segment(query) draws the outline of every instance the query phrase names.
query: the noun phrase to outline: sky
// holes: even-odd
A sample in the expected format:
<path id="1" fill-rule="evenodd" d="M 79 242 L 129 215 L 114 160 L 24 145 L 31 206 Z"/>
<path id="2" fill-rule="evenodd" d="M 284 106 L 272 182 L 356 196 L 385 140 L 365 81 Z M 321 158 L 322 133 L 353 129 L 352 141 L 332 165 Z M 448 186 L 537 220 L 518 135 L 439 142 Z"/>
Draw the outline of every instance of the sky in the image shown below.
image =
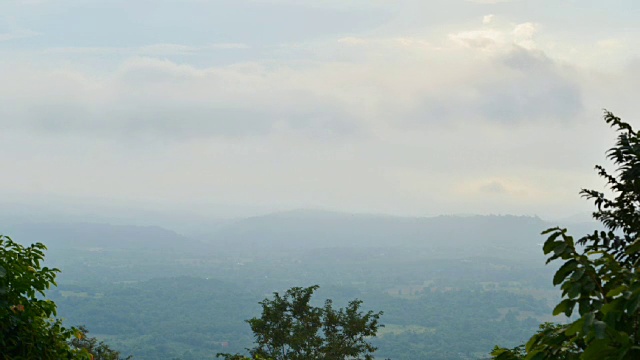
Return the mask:
<path id="1" fill-rule="evenodd" d="M 640 2 L 628 0 L 315 0 L 8 0 L 0 2 L 0 204 L 6 211 L 12 207 L 99 213 L 129 209 L 187 212 L 203 216 L 241 216 L 300 208 L 418 216 L 445 214 L 510 214 L 561 217 L 589 211 L 592 207 L 577 194 L 581 188 L 604 189 L 592 167 L 607 162 L 604 153 L 616 136 L 602 120 L 603 107 L 638 127 L 640 76 Z"/>

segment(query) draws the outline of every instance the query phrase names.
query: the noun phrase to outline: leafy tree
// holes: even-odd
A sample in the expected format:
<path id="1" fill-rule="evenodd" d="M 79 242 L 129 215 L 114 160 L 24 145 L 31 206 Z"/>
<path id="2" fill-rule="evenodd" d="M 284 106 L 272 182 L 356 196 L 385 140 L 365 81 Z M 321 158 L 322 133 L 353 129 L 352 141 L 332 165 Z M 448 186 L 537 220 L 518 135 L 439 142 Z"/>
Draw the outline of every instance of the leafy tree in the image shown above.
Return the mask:
<path id="1" fill-rule="evenodd" d="M 380 325 L 378 322 L 382 312 L 375 313 L 371 311 L 364 314 L 360 312 L 361 301 L 356 299 L 350 302 L 345 309 L 334 310 L 332 300 L 326 300 L 323 308 L 309 305 L 311 298 L 318 285 L 305 288 L 295 287 L 290 289 L 282 296 L 276 292 L 273 300 L 268 299 L 262 300 L 262 317 L 248 320 L 256 340 L 256 347 L 248 349 L 253 359 L 290 360 L 328 359 L 334 360 L 351 359 L 373 359 L 372 353 L 377 349 L 368 342 L 368 338 L 375 336 Z M 239 355 L 217 354 L 228 360 L 246 359 Z"/>
<path id="2" fill-rule="evenodd" d="M 133 358 L 132 355 L 122 359 L 120 352 L 114 350 L 102 341 L 98 341 L 95 337 L 91 337 L 87 336 L 89 331 L 83 326 L 79 326 L 78 329 L 79 333 L 76 333 L 76 337 L 72 338 L 70 341 L 71 346 L 75 349 L 81 349 L 91 354 L 91 360 L 129 360 Z"/>
<path id="3" fill-rule="evenodd" d="M 46 248 L 42 243 L 36 243 L 26 247 L 13 241 L 10 237 L 0 235 L 0 359 L 5 360 L 33 359 L 52 360 L 68 359 L 119 360 L 119 353 L 110 349 L 103 343 L 86 336 L 87 331 L 84 327 L 78 328 L 65 328 L 59 319 L 55 319 L 56 313 L 56 305 L 53 301 L 44 299 L 45 290 L 56 284 L 55 277 L 59 270 L 41 266 Z"/>
<path id="4" fill-rule="evenodd" d="M 513 349 L 496 348 L 492 354 L 496 360 L 527 359 L 640 359 L 640 132 L 634 131 L 632 126 L 605 110 L 604 120 L 619 132 L 615 146 L 608 151 L 608 157 L 617 168 L 613 176 L 603 166 L 596 166 L 597 173 L 605 179 L 613 197 L 598 191 L 582 189 L 582 196 L 593 201 L 597 207 L 592 217 L 601 222 L 606 231 L 595 231 L 575 241 L 564 228 L 551 228 L 542 233 L 549 235 L 543 247 L 544 254 L 549 255 L 547 263 L 556 260 L 563 262 L 553 278 L 553 284 L 561 287 L 563 299 L 554 309 L 553 314 L 570 316 L 577 310 L 579 318 L 569 324 L 544 327 L 527 342 L 524 352 Z"/>
<path id="5" fill-rule="evenodd" d="M 54 302 L 42 298 L 46 289 L 55 284 L 55 277 L 59 269 L 41 268 L 40 264 L 44 257 L 45 245 L 38 243 L 25 247 L 15 242 L 10 238 L 0 234 L 0 347 L 1 351 L 0 358 L 5 359 L 66 359 L 88 354 L 84 352 L 74 350 L 67 341 L 75 335 L 75 329 L 68 329 L 62 326 L 60 321 L 53 318 L 56 314 L 56 306 Z"/>

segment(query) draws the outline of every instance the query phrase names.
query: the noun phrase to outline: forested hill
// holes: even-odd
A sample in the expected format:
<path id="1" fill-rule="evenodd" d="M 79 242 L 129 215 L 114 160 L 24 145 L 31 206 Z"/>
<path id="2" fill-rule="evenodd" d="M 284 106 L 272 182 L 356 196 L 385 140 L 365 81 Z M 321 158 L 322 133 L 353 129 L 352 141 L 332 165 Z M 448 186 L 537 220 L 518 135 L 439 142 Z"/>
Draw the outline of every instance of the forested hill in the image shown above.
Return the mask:
<path id="1" fill-rule="evenodd" d="M 537 217 L 519 216 L 447 216 L 425 217 L 401 217 L 370 215 L 363 215 L 307 210 L 298 210 L 243 219 L 233 222 L 212 233 L 208 240 L 215 243 L 244 251 L 248 249 L 278 250 L 342 247 L 418 247 L 432 250 L 434 256 L 449 258 L 473 256 L 530 257 L 532 253 L 537 258 L 541 257 L 540 245 L 542 241 L 540 231 L 558 224 L 545 221 Z M 577 224 L 576 229 L 586 229 L 593 228 L 593 224 Z"/>
<path id="2" fill-rule="evenodd" d="M 37 241 L 45 243 L 49 248 L 76 248 L 135 249 L 139 248 L 165 250 L 179 248 L 183 249 L 197 247 L 200 243 L 175 232 L 158 226 L 146 226 L 114 225 L 95 223 L 22 223 L 5 226 L 4 231 L 24 243 Z"/>
<path id="3" fill-rule="evenodd" d="M 50 247 L 56 248 L 79 247 L 113 249 L 141 248 L 161 250 L 206 251 L 223 249 L 232 253 L 273 251 L 306 250 L 325 248 L 417 247 L 431 251 L 434 257 L 449 258 L 462 258 L 470 256 L 485 256 L 509 258 L 540 258 L 541 231 L 557 224 L 536 217 L 522 216 L 463 216 L 401 217 L 377 215 L 364 215 L 311 210 L 297 210 L 228 221 L 225 226 L 212 228 L 205 235 L 187 236 L 156 226 L 130 226 L 87 223 L 67 224 L 25 223 L 5 226 L 5 231 L 23 242 L 43 241 Z M 593 223 L 572 225 L 578 235 L 594 227 Z"/>

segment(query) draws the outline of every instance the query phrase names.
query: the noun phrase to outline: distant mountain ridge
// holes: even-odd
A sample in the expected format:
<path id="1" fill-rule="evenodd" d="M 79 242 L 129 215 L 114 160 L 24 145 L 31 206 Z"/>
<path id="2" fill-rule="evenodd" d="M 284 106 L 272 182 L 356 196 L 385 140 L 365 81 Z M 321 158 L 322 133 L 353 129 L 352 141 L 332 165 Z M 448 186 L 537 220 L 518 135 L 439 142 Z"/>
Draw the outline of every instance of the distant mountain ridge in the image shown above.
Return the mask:
<path id="1" fill-rule="evenodd" d="M 210 240 L 228 247 L 269 251 L 339 247 L 411 247 L 430 248 L 437 252 L 448 255 L 471 256 L 489 256 L 501 251 L 506 251 L 511 254 L 520 253 L 526 257 L 530 251 L 541 255 L 539 244 L 545 240 L 539 234 L 544 230 L 555 225 L 537 217 L 525 216 L 499 215 L 410 217 L 352 214 L 313 210 L 297 210 L 247 218 L 225 225 L 212 235 Z"/>
<path id="2" fill-rule="evenodd" d="M 196 242 L 171 230 L 156 226 L 115 225 L 96 223 L 22 223 L 24 224 L 13 225 L 1 230 L 22 243 L 42 242 L 49 247 L 62 248 L 76 247 L 89 248 L 116 248 L 123 249 L 148 248 L 169 249 L 184 246 L 194 245 Z"/>
<path id="3" fill-rule="evenodd" d="M 532 216 L 494 215 L 460 216 L 446 215 L 431 217 L 405 217 L 382 215 L 355 214 L 316 210 L 295 210 L 239 219 L 214 229 L 198 241 L 158 226 L 113 225 L 92 223 L 60 224 L 37 223 L 8 226 L 0 230 L 22 242 L 43 242 L 51 247 L 62 248 L 68 247 L 134 249 L 150 249 L 180 251 L 194 250 L 256 253 L 268 251 L 305 251 L 324 248 L 367 248 L 412 247 L 426 249 L 438 257 L 496 256 L 503 257 L 537 257 L 541 255 L 540 246 L 544 239 L 539 232 L 557 225 Z M 572 234 L 580 236 L 594 229 L 594 223 L 568 224 Z"/>

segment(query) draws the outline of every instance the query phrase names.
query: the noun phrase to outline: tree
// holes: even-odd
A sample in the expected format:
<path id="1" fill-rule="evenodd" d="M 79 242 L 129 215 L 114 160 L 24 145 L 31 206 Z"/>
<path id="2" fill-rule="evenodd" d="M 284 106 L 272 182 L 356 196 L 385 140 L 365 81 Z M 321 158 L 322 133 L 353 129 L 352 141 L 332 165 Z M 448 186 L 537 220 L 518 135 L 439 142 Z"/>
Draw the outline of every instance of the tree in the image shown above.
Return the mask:
<path id="1" fill-rule="evenodd" d="M 91 360 L 120 360 L 121 356 L 120 352 L 112 349 L 105 343 L 93 337 L 86 336 L 89 332 L 85 326 L 78 326 L 79 334 L 75 337 L 70 340 L 71 346 L 75 349 L 82 349 L 91 354 Z M 129 360 L 133 358 L 131 355 L 122 360 Z"/>
<path id="2" fill-rule="evenodd" d="M 45 290 L 56 284 L 55 278 L 60 269 L 41 267 L 46 246 L 41 243 L 36 243 L 26 247 L 13 241 L 10 237 L 0 235 L 0 359 L 5 360 L 33 359 L 52 360 L 68 359 L 119 360 L 119 353 L 110 349 L 103 343 L 86 336 L 87 330 L 83 327 L 77 328 L 65 328 L 56 316 L 56 305 L 53 301 L 45 299 Z"/>
<path id="3" fill-rule="evenodd" d="M 276 292 L 273 300 L 268 299 L 262 300 L 262 317 L 247 320 L 255 336 L 256 346 L 252 349 L 248 349 L 253 359 L 291 360 L 329 359 L 333 360 L 352 359 L 373 359 L 372 353 L 377 349 L 368 342 L 368 338 L 375 336 L 380 325 L 378 321 L 383 312 L 375 313 L 371 311 L 364 313 L 359 312 L 362 301 L 356 299 L 350 302 L 345 309 L 334 310 L 332 300 L 326 300 L 323 308 L 309 305 L 312 296 L 318 285 L 305 288 L 295 287 L 290 289 L 282 296 Z M 217 354 L 228 360 L 246 359 L 239 355 Z"/>
<path id="4" fill-rule="evenodd" d="M 553 277 L 553 284 L 561 287 L 563 299 L 553 310 L 554 315 L 564 314 L 570 316 L 577 310 L 579 318 L 569 324 L 544 327 L 527 342 L 524 352 L 513 349 L 496 348 L 492 354 L 495 360 L 528 359 L 640 359 L 640 143 L 640 132 L 634 131 L 632 126 L 605 110 L 604 120 L 619 133 L 616 144 L 606 154 L 617 168 L 612 176 L 603 166 L 596 166 L 597 173 L 606 180 L 611 196 L 598 191 L 583 189 L 580 195 L 593 201 L 596 207 L 593 217 L 601 223 L 607 231 L 595 231 L 575 241 L 563 228 L 556 227 L 545 231 L 548 236 L 543 248 L 545 255 L 549 255 L 547 263 L 558 260 L 563 262 Z"/>
<path id="5" fill-rule="evenodd" d="M 79 357 L 83 355 L 89 359 L 88 353 L 72 349 L 68 342 L 75 334 L 75 328 L 68 329 L 62 326 L 61 321 L 53 318 L 56 314 L 56 306 L 54 302 L 42 298 L 46 289 L 55 284 L 55 277 L 58 270 L 40 266 L 46 248 L 43 244 L 38 243 L 25 247 L 15 242 L 9 237 L 0 235 L 0 347 L 2 351 L 0 358 L 5 359 L 66 359 Z"/>

